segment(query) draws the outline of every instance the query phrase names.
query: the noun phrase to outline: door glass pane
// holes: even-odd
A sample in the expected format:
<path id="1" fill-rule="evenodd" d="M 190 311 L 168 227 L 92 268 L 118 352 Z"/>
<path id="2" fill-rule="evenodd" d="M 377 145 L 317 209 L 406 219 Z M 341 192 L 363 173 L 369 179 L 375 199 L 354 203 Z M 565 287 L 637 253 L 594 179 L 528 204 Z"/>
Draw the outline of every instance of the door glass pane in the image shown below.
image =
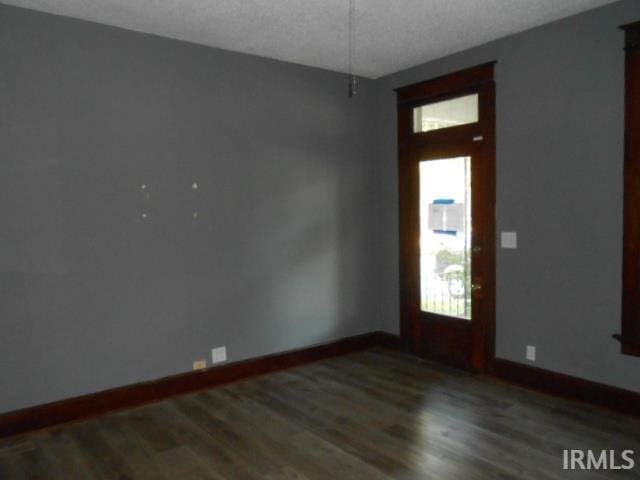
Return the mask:
<path id="1" fill-rule="evenodd" d="M 478 94 L 474 94 L 421 106 L 413 109 L 414 115 L 413 129 L 414 133 L 426 132 L 450 127 L 478 122 Z"/>
<path id="2" fill-rule="evenodd" d="M 420 162 L 420 243 L 421 309 L 425 311 L 470 320 L 471 316 L 471 192 L 470 157 L 453 158 L 424 161 Z"/>

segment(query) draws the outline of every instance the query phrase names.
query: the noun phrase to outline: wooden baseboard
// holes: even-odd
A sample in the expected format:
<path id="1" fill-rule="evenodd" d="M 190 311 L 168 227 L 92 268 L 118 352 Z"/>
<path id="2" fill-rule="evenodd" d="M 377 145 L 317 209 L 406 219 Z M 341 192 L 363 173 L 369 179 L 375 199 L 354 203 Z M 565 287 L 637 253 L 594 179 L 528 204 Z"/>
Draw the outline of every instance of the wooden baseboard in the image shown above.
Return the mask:
<path id="1" fill-rule="evenodd" d="M 373 333 L 376 337 L 376 346 L 382 347 L 387 349 L 396 350 L 402 350 L 402 347 L 400 337 L 397 335 L 382 331 L 378 331 Z"/>
<path id="2" fill-rule="evenodd" d="M 640 394 L 635 392 L 594 382 L 571 376 L 502 359 L 495 359 L 490 370 L 490 374 L 500 379 L 549 394 L 575 400 L 581 401 L 611 409 L 619 413 L 640 417 Z"/>
<path id="3" fill-rule="evenodd" d="M 310 347 L 269 355 L 194 372 L 189 372 L 142 383 L 135 384 L 32 407 L 0 415 L 0 438 L 94 417 L 105 413 L 158 401 L 177 395 L 195 391 L 324 359 L 331 357 L 355 352 L 378 346 L 389 348 L 397 348 L 398 342 L 397 337 L 383 332 L 372 332 Z"/>
<path id="4" fill-rule="evenodd" d="M 399 336 L 383 332 L 373 332 L 327 343 L 256 358 L 195 372 L 190 372 L 77 397 L 7 413 L 0 416 L 0 438 L 11 436 L 97 416 L 114 411 L 159 401 L 174 396 L 208 388 L 336 356 L 357 352 L 378 346 L 393 349 L 401 349 Z M 495 359 L 489 373 L 497 378 L 549 394 L 602 406 L 624 414 L 640 417 L 640 394 L 630 391 L 502 359 Z"/>

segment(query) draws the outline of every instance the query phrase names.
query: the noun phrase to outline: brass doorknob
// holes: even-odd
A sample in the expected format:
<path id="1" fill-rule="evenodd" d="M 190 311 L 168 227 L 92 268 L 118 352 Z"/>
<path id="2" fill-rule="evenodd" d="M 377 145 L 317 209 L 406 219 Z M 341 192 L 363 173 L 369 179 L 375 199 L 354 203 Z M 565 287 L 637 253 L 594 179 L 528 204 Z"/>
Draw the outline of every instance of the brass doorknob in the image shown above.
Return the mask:
<path id="1" fill-rule="evenodd" d="M 482 289 L 481 285 L 479 284 L 472 284 L 471 287 L 471 291 L 476 293 L 481 291 Z"/>

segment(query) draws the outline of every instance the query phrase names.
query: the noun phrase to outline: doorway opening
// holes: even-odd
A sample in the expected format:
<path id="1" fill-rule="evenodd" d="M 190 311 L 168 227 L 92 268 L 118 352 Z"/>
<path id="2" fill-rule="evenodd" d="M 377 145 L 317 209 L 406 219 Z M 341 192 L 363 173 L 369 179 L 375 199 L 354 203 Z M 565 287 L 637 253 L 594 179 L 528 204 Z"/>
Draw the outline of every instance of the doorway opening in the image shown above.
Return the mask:
<path id="1" fill-rule="evenodd" d="M 493 79 L 494 64 L 490 63 L 397 90 L 398 106 L 400 227 L 401 337 L 406 347 L 416 354 L 477 371 L 485 371 L 495 354 L 495 87 Z"/>

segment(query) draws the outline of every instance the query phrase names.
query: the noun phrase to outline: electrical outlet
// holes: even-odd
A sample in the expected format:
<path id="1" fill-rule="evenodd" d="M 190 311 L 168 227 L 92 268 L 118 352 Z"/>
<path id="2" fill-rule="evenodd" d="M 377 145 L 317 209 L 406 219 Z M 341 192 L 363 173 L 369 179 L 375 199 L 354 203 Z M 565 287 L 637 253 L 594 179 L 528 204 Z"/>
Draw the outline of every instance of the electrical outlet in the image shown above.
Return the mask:
<path id="1" fill-rule="evenodd" d="M 503 231 L 501 234 L 501 247 L 504 249 L 517 249 L 517 233 L 513 232 Z"/>
<path id="2" fill-rule="evenodd" d="M 536 348 L 535 346 L 527 345 L 526 348 L 526 359 L 530 361 L 535 361 L 536 359 Z"/>
<path id="3" fill-rule="evenodd" d="M 201 370 L 206 369 L 207 366 L 205 358 L 200 360 L 197 360 L 193 362 L 193 370 Z"/>
<path id="4" fill-rule="evenodd" d="M 223 362 L 227 360 L 226 349 L 225 345 L 221 347 L 219 347 L 212 349 L 212 363 L 218 363 Z"/>

